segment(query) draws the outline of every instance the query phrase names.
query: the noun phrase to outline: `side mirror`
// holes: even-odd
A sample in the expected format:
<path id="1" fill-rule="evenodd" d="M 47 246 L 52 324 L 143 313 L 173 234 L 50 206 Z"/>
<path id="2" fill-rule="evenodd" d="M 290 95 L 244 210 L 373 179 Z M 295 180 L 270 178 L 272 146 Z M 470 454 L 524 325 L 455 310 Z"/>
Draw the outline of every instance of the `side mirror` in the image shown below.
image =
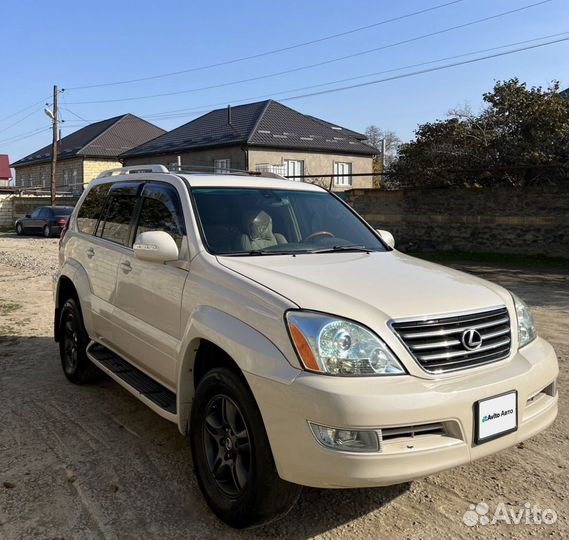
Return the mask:
<path id="1" fill-rule="evenodd" d="M 133 246 L 135 256 L 139 259 L 152 262 L 163 263 L 169 261 L 176 261 L 179 257 L 179 250 L 172 236 L 163 231 L 148 231 L 138 235 Z"/>
<path id="2" fill-rule="evenodd" d="M 376 231 L 380 236 L 382 239 L 389 247 L 394 248 L 395 246 L 395 240 L 394 236 L 390 232 L 386 230 L 376 229 Z"/>
<path id="3" fill-rule="evenodd" d="M 31 215 L 30 214 L 26 214 L 25 217 L 25 218 L 29 218 L 27 219 L 31 218 Z"/>

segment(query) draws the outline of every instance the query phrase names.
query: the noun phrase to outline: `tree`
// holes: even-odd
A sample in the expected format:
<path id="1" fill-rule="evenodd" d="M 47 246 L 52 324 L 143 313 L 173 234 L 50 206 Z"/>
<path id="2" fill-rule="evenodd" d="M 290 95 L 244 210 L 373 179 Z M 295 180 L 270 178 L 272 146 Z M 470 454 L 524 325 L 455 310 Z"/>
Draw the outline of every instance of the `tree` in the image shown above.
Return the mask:
<path id="1" fill-rule="evenodd" d="M 366 143 L 377 149 L 380 154 L 382 147 L 382 141 L 385 140 L 385 148 L 384 165 L 387 167 L 396 159 L 399 147 L 401 144 L 401 140 L 393 130 L 384 130 L 376 125 L 370 125 L 365 129 Z"/>
<path id="2" fill-rule="evenodd" d="M 567 178 L 569 139 L 569 104 L 559 94 L 559 83 L 554 83 L 546 89 L 539 87 L 528 88 L 515 77 L 510 80 L 496 83 L 493 91 L 483 94 L 484 106 L 477 115 L 467 106 L 451 110 L 447 119 L 421 125 L 416 129 L 414 140 L 400 147 L 398 159 L 390 168 L 390 180 L 397 185 L 459 185 L 463 186 L 506 185 L 521 186 L 545 181 L 556 182 Z"/>

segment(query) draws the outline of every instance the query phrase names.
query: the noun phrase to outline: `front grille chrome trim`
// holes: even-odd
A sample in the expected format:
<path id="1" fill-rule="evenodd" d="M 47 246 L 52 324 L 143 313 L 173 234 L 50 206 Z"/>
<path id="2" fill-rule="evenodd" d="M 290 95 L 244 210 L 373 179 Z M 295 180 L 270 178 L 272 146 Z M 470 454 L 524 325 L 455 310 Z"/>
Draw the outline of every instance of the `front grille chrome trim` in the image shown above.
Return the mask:
<path id="1" fill-rule="evenodd" d="M 398 319 L 389 321 L 388 325 L 418 364 L 425 372 L 433 374 L 443 374 L 448 372 L 472 368 L 502 360 L 510 355 L 512 341 L 510 316 L 506 306 L 497 306 L 488 309 L 426 317 Z M 470 349 L 466 347 L 460 334 L 471 328 L 479 331 L 483 343 L 476 349 Z"/>

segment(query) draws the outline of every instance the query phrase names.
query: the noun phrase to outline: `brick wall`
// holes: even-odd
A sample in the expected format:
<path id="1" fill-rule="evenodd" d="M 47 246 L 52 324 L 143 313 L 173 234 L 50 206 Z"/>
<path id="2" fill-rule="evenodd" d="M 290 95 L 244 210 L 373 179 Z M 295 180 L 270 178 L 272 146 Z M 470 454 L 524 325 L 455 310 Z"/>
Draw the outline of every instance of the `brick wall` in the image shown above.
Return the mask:
<path id="1" fill-rule="evenodd" d="M 394 234 L 397 244 L 401 249 L 507 253 L 554 256 L 569 258 L 569 183 L 562 185 L 525 188 L 521 189 L 506 188 L 464 189 L 457 188 L 441 189 L 419 189 L 396 191 L 354 190 L 344 193 L 344 199 L 374 227 L 386 229 Z"/>
<path id="2" fill-rule="evenodd" d="M 13 210 L 13 200 L 14 196 L 12 194 L 4 193 L 0 193 L 0 229 L 13 228 L 15 220 Z"/>

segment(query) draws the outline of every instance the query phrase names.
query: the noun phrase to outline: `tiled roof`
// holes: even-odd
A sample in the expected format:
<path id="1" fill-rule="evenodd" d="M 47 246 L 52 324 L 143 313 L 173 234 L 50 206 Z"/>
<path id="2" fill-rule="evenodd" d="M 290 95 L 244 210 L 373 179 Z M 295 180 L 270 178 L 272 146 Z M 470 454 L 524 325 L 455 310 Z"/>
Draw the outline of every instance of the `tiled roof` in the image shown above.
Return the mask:
<path id="1" fill-rule="evenodd" d="M 249 104 L 214 110 L 151 141 L 125 152 L 122 157 L 130 157 L 172 153 L 211 147 L 244 144 L 251 146 L 256 146 L 367 155 L 373 155 L 377 153 L 376 149 L 362 142 L 363 135 L 334 124 L 300 113 L 273 100 L 269 100 Z"/>
<path id="2" fill-rule="evenodd" d="M 6 180 L 11 178 L 12 174 L 10 170 L 9 160 L 8 155 L 4 154 L 0 154 L 0 180 Z"/>
<path id="3" fill-rule="evenodd" d="M 115 158 L 127 150 L 146 142 L 165 133 L 164 130 L 132 114 L 125 114 L 88 125 L 62 138 L 59 142 L 58 160 L 78 156 Z M 44 162 L 51 160 L 51 144 L 11 164 L 13 167 Z"/>

